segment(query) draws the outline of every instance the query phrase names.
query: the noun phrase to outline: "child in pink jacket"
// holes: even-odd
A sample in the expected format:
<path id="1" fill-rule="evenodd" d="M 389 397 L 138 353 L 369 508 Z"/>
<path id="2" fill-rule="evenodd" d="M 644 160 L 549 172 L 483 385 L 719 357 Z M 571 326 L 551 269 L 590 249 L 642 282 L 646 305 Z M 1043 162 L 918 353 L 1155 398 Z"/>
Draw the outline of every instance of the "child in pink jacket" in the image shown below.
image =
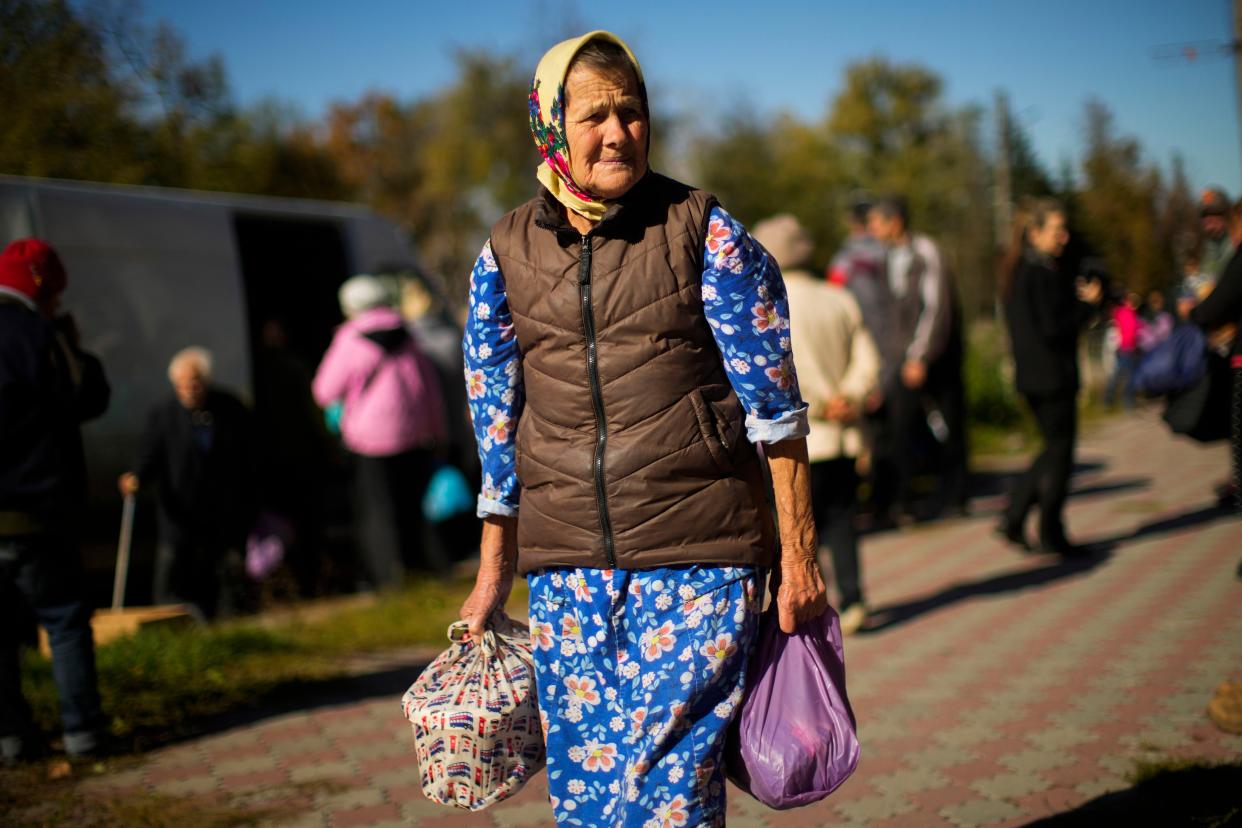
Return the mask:
<path id="1" fill-rule="evenodd" d="M 1112 316 L 1117 335 L 1116 361 L 1113 372 L 1105 391 L 1105 405 L 1111 407 L 1115 402 L 1117 394 L 1120 390 L 1126 410 L 1133 410 L 1135 406 L 1135 396 L 1134 375 L 1139 357 L 1138 344 L 1142 320 L 1138 314 L 1139 296 L 1134 293 L 1127 293 L 1123 301 L 1114 308 Z"/>

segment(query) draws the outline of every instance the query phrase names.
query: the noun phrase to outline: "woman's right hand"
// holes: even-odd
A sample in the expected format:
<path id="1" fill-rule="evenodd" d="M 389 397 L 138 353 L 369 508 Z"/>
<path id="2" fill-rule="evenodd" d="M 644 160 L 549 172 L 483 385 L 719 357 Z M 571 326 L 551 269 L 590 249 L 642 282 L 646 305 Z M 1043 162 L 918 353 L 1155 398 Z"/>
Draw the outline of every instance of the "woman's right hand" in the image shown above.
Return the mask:
<path id="1" fill-rule="evenodd" d="M 497 610 L 502 609 L 508 598 L 512 588 L 516 561 L 516 519 L 490 515 L 484 522 L 480 546 L 480 566 L 474 587 L 462 606 L 458 616 L 468 624 L 470 635 L 477 637 L 485 631 L 488 621 Z"/>

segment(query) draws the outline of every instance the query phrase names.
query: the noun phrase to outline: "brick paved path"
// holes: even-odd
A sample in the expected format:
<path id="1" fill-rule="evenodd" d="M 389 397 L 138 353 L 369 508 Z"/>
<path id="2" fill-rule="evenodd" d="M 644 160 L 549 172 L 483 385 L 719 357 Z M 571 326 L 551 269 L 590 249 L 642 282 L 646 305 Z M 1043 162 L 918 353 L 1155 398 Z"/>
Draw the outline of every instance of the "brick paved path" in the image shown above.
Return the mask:
<path id="1" fill-rule="evenodd" d="M 1075 539 L 1113 542 L 1111 553 L 1092 564 L 1069 566 L 1008 551 L 990 533 L 999 496 L 975 500 L 975 517 L 866 538 L 863 551 L 866 586 L 881 628 L 847 641 L 849 688 L 858 716 L 864 755 L 856 775 L 826 802 L 797 811 L 776 814 L 735 791 L 729 809 L 731 826 L 1019 825 L 1124 787 L 1136 758 L 1241 756 L 1242 739 L 1215 731 L 1202 711 L 1222 678 L 1242 678 L 1242 583 L 1233 576 L 1242 554 L 1242 523 L 1212 511 L 1211 483 L 1224 475 L 1227 450 L 1171 438 L 1152 414 L 1112 421 L 1084 439 L 1067 522 Z M 516 828 L 551 824 L 542 773 L 517 798 L 481 814 L 467 815 L 430 804 L 420 794 L 408 727 L 400 718 L 398 698 L 416 671 L 393 674 L 390 695 L 276 717 L 152 753 L 145 766 L 92 783 L 120 788 L 144 786 L 169 794 L 227 791 L 261 799 L 266 790 L 305 810 L 294 824 L 311 826 L 396 825 Z M 330 779 L 332 786 L 292 785 Z"/>

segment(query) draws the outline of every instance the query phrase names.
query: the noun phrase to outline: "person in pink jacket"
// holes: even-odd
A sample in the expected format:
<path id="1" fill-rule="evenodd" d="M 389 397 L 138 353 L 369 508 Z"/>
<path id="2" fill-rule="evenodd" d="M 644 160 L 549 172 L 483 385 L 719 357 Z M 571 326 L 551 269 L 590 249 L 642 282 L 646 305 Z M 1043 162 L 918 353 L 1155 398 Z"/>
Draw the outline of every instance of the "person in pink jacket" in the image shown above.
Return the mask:
<path id="1" fill-rule="evenodd" d="M 337 330 L 315 376 L 312 390 L 317 403 L 326 409 L 339 404 L 341 438 L 354 460 L 358 541 L 372 582 L 379 587 L 398 585 L 409 568 L 442 568 L 444 562 L 423 519 L 421 502 L 435 465 L 435 450 L 445 440 L 446 430 L 441 393 L 433 365 L 420 349 L 392 304 L 394 296 L 380 278 L 360 274 L 343 283 L 338 296 L 346 320 Z"/>
<path id="2" fill-rule="evenodd" d="M 1138 344 L 1143 321 L 1138 314 L 1139 298 L 1136 293 L 1128 292 L 1123 300 L 1113 309 L 1112 316 L 1117 335 L 1116 359 L 1114 369 L 1105 392 L 1105 406 L 1112 407 L 1115 403 L 1117 395 L 1120 390 L 1125 410 L 1132 411 L 1135 407 L 1135 395 L 1134 374 L 1140 354 Z"/>

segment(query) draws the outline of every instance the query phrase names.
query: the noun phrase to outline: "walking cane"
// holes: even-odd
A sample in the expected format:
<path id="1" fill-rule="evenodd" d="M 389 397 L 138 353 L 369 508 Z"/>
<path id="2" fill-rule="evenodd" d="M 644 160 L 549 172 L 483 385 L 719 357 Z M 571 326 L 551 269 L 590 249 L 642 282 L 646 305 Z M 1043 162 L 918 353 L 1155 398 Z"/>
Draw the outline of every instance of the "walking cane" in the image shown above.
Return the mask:
<path id="1" fill-rule="evenodd" d="M 118 545 L 117 562 L 114 583 L 112 606 L 114 612 L 123 608 L 128 572 L 136 498 L 134 494 L 125 494 L 124 499 L 122 521 Z"/>

